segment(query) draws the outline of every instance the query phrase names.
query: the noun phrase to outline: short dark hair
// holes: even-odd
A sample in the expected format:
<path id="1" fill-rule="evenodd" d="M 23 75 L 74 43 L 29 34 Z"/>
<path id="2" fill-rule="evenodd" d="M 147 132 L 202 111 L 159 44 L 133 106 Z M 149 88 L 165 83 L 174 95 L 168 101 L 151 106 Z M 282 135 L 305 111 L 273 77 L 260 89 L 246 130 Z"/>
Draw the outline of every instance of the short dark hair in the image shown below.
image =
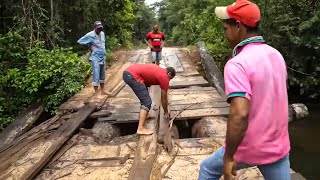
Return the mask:
<path id="1" fill-rule="evenodd" d="M 172 67 L 167 67 L 166 69 L 168 73 L 169 73 L 172 78 L 175 77 L 176 73 L 176 70 Z"/>
<path id="2" fill-rule="evenodd" d="M 256 27 L 251 27 L 244 24 L 243 24 L 246 28 L 248 33 L 252 33 L 256 32 L 255 33 L 259 31 L 259 25 L 260 21 L 258 21 L 256 25 Z M 236 26 L 237 24 L 237 20 L 231 18 L 231 19 L 222 20 L 224 21 L 224 22 L 232 26 Z"/>

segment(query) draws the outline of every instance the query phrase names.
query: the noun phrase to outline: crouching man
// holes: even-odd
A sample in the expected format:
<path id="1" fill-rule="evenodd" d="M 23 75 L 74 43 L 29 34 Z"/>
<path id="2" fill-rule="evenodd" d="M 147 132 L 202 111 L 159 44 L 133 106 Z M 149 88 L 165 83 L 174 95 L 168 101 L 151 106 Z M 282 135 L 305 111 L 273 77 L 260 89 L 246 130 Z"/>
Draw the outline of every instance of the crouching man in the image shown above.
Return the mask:
<path id="1" fill-rule="evenodd" d="M 148 89 L 152 85 L 159 85 L 161 89 L 161 101 L 163 109 L 164 109 L 165 117 L 168 121 L 169 118 L 167 92 L 169 88 L 169 81 L 175 76 L 176 72 L 174 68 L 168 67 L 165 69 L 153 64 L 134 64 L 127 68 L 123 73 L 123 78 L 124 82 L 130 86 L 140 101 L 141 106 L 139 116 L 139 122 L 137 132 L 137 134 L 149 135 L 153 133 L 153 130 L 144 128 L 145 121 L 151 108 L 152 102 Z"/>

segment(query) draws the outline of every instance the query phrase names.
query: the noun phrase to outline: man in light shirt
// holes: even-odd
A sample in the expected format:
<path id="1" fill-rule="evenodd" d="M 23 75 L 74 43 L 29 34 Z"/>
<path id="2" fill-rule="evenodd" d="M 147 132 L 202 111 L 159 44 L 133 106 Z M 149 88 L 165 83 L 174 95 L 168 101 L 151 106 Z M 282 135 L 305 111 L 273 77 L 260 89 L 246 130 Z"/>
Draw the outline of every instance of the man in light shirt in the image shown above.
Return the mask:
<path id="1" fill-rule="evenodd" d="M 105 37 L 102 24 L 99 20 L 94 23 L 94 30 L 90 32 L 89 32 L 78 40 L 79 44 L 88 46 L 91 50 L 91 54 L 89 59 L 90 59 L 92 67 L 93 75 L 92 85 L 93 85 L 95 93 L 95 95 L 97 95 L 99 86 L 100 83 L 101 90 L 101 94 L 104 95 L 110 95 L 110 92 L 106 92 L 105 89 L 105 78 L 106 58 Z"/>
<path id="2" fill-rule="evenodd" d="M 246 0 L 237 0 L 235 3 L 226 7 L 216 7 L 215 13 L 222 21 L 225 31 L 225 35 L 230 45 L 233 50 L 232 57 L 227 63 L 224 70 L 225 91 L 230 105 L 227 127 L 226 140 L 225 144 L 200 164 L 199 180 L 218 180 L 223 174 L 225 180 L 233 179 L 236 174 L 236 170 L 252 166 L 257 166 L 266 180 L 290 180 L 290 167 L 289 156 L 290 146 L 288 130 L 288 100 L 286 83 L 287 79 L 286 65 L 283 57 L 277 50 L 266 44 L 262 36 L 258 36 L 258 27 L 260 19 L 260 11 L 257 5 Z"/>

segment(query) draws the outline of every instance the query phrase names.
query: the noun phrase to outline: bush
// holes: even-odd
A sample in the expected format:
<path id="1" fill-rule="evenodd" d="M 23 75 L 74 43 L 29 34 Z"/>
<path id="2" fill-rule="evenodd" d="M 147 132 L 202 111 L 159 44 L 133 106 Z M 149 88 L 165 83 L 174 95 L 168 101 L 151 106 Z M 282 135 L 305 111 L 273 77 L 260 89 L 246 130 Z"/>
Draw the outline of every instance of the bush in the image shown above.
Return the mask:
<path id="1" fill-rule="evenodd" d="M 0 35 L 0 98 L 0 129 L 4 127 L 7 124 L 25 107 L 36 101 L 43 103 L 45 106 L 46 111 L 53 113 L 56 108 L 65 100 L 80 90 L 86 84 L 86 78 L 90 73 L 90 64 L 85 62 L 76 54 L 72 52 L 72 49 L 60 48 L 55 48 L 51 50 L 45 49 L 42 42 L 38 42 L 32 45 L 26 44 L 24 39 L 19 34 L 13 33 L 9 33 L 5 35 Z"/>

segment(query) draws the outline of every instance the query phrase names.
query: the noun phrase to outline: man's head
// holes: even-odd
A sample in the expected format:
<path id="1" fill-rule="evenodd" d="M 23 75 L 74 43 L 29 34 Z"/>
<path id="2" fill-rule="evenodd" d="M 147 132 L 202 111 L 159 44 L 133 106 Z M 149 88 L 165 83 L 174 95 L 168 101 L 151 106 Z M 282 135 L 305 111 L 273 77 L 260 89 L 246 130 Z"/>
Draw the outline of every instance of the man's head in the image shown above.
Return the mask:
<path id="1" fill-rule="evenodd" d="M 236 0 L 236 2 L 226 7 L 215 7 L 215 14 L 223 21 L 223 25 L 225 30 L 225 35 L 230 45 L 232 49 L 240 42 L 250 37 L 257 35 L 260 18 L 260 12 L 259 7 L 255 4 L 249 1 L 245 0 Z"/>
<path id="2" fill-rule="evenodd" d="M 98 36 L 103 29 L 103 26 L 101 22 L 100 21 L 96 21 L 94 24 L 94 26 L 96 34 L 98 34 Z"/>
<path id="3" fill-rule="evenodd" d="M 159 29 L 158 30 L 158 25 L 154 25 L 153 27 L 153 31 L 154 33 L 158 33 Z"/>
<path id="4" fill-rule="evenodd" d="M 167 67 L 166 69 L 168 73 L 169 78 L 172 79 L 175 77 L 176 73 L 175 69 L 172 67 Z"/>

